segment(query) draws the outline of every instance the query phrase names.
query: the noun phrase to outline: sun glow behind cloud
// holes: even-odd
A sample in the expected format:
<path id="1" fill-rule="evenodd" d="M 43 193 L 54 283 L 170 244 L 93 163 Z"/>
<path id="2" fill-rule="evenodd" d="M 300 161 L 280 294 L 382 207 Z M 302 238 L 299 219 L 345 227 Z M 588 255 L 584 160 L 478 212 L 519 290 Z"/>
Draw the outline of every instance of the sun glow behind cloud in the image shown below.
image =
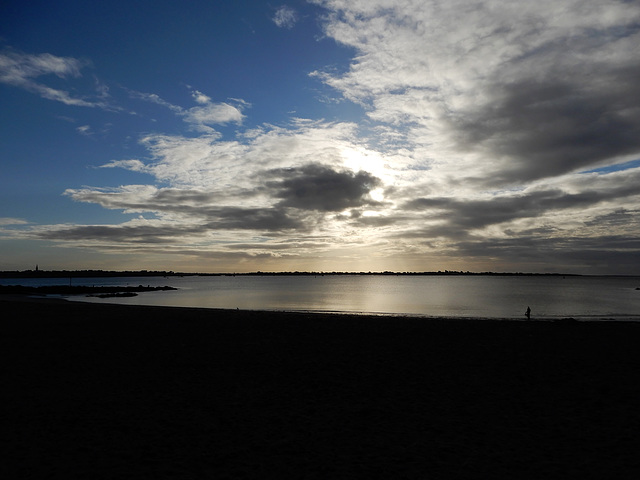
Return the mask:
<path id="1" fill-rule="evenodd" d="M 130 101 L 144 103 L 178 119 L 185 128 L 139 132 L 136 139 L 144 154 L 113 159 L 99 165 L 98 171 L 125 171 L 142 175 L 137 185 L 69 187 L 64 194 L 73 201 L 138 216 L 118 224 L 14 225 L 1 231 L 8 238 L 42 239 L 110 254 L 153 255 L 192 269 L 225 271 L 256 270 L 393 270 L 484 269 L 601 271 L 633 264 L 638 258 L 640 155 L 640 71 L 638 60 L 640 9 L 634 2 L 583 0 L 525 2 L 441 0 L 314 0 L 325 38 L 353 51 L 350 65 L 324 67 L 302 73 L 308 81 L 332 89 L 337 104 L 355 103 L 363 110 L 361 120 L 292 117 L 276 123 L 252 122 L 253 106 L 262 99 L 216 98 L 216 91 L 184 84 L 189 97 L 182 103 L 163 95 L 126 89 Z M 65 79 L 80 77 L 87 64 L 66 56 L 3 54 L 1 82 L 71 106 L 89 106 L 116 112 L 124 109 L 100 95 L 80 97 L 45 83 L 47 75 Z M 294 9 L 282 5 L 270 18 L 280 33 L 294 32 L 303 17 Z M 84 122 L 75 129 L 86 136 L 94 130 Z"/>

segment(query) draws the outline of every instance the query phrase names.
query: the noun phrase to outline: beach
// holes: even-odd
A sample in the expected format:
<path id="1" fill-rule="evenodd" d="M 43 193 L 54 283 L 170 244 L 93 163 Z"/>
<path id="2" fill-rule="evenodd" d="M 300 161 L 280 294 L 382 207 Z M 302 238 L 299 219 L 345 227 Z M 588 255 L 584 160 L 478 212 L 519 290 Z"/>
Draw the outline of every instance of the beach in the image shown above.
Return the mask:
<path id="1" fill-rule="evenodd" d="M 551 322 L 342 315 L 95 304 L 6 296 L 0 299 L 2 330 L 3 469 L 6 478 L 152 478 L 156 479 L 225 478 L 396 478 L 413 479 L 436 478 L 640 478 L 640 322 Z"/>

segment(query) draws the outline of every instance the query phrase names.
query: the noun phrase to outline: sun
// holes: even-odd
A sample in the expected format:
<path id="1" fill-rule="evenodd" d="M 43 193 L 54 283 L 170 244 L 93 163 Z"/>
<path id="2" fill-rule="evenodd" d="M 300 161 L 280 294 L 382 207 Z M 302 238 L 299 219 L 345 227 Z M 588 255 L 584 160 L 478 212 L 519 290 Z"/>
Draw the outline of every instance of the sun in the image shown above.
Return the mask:
<path id="1" fill-rule="evenodd" d="M 342 160 L 344 166 L 355 172 L 365 171 L 381 180 L 384 184 L 388 184 L 392 180 L 391 171 L 385 166 L 386 162 L 382 155 L 378 152 L 361 147 L 354 146 L 352 147 L 345 147 L 341 149 L 340 153 Z M 378 188 L 371 191 L 371 196 L 378 201 L 382 201 L 384 197 L 382 188 Z"/>

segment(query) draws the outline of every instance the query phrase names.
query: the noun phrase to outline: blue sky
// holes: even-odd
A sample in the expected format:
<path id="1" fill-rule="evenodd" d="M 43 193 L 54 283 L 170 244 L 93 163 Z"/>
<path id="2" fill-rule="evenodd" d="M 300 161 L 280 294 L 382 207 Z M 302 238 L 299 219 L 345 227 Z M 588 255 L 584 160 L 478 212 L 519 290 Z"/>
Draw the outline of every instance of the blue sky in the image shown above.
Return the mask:
<path id="1" fill-rule="evenodd" d="M 531 2 L 443 0 L 324 0 L 275 2 L 239 1 L 5 2 L 0 9 L 0 270 L 43 268 L 159 269 L 208 272 L 309 270 L 372 271 L 473 270 L 636 274 L 640 258 L 640 57 L 640 5 L 622 0 L 572 0 Z"/>

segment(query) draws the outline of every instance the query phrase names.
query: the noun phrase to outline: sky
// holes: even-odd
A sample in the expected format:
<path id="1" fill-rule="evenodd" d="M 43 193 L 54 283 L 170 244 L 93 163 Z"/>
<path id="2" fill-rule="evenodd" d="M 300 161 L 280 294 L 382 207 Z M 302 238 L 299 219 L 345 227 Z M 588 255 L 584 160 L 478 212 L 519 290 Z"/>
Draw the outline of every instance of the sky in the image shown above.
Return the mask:
<path id="1" fill-rule="evenodd" d="M 31 1 L 8 1 L 0 7 L 0 270 L 48 269 L 167 270 L 192 272 L 313 271 L 436 271 L 441 270 L 640 275 L 640 3 L 635 0 L 320 0 L 279 2 L 246 0 Z"/>

